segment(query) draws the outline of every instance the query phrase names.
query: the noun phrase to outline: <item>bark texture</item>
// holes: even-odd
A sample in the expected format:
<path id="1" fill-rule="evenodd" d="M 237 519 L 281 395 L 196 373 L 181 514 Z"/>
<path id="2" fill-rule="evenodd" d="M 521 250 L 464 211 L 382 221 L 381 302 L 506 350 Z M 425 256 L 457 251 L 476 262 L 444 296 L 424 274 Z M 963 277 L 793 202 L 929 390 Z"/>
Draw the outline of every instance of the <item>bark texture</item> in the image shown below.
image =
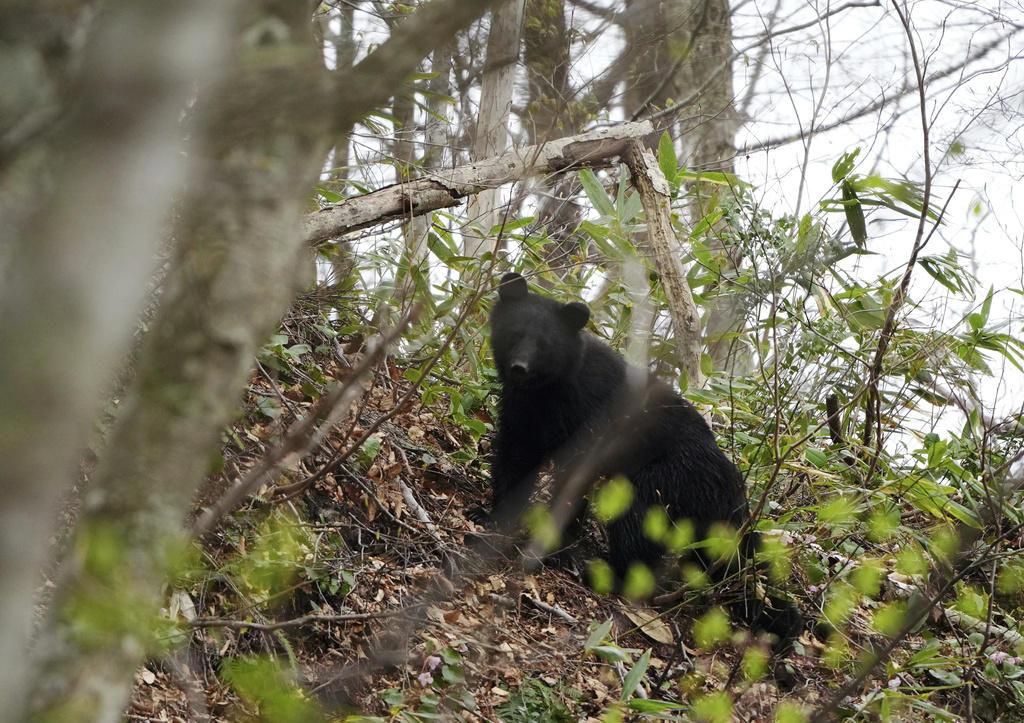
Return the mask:
<path id="1" fill-rule="evenodd" d="M 192 153 L 200 162 L 188 181 L 176 232 L 177 242 L 163 298 L 138 362 L 136 378 L 80 511 L 75 545 L 36 645 L 30 705 L 36 719 L 120 720 L 128 700 L 134 672 L 144 655 L 158 653 L 154 633 L 159 595 L 169 562 L 181 551 L 183 516 L 218 444 L 220 430 L 237 408 L 237 397 L 259 344 L 272 330 L 303 281 L 299 274 L 312 268 L 298 229 L 305 197 L 328 150 L 325 104 L 318 115 L 294 100 L 314 97 L 325 70 L 312 41 L 310 19 L 303 6 L 286 3 L 247 4 L 234 71 L 214 96 Z"/>
<path id="2" fill-rule="evenodd" d="M 686 372 L 686 384 L 682 384 L 683 392 L 688 387 L 700 388 L 705 383 L 700 364 L 702 349 L 701 320 L 690 289 L 681 254 L 671 222 L 671 203 L 669 186 L 653 154 L 640 141 L 633 141 L 627 147 L 624 159 L 630 170 L 632 182 L 640 195 L 644 209 L 647 229 L 647 244 L 651 259 L 658 273 L 675 329 L 679 367 Z"/>
<path id="3" fill-rule="evenodd" d="M 330 80 L 313 37 L 309 5 L 285 0 L 247 2 L 234 47 L 239 61 L 228 79 L 210 97 L 192 154 L 198 169 L 189 179 L 178 216 L 174 257 L 161 304 L 140 356 L 134 381 L 80 511 L 76 539 L 39 635 L 29 673 L 32 720 L 119 721 L 128 699 L 134 671 L 145 655 L 160 653 L 158 606 L 165 577 L 183 550 L 185 535 L 180 524 L 218 446 L 220 431 L 233 413 L 254 355 L 303 284 L 311 281 L 308 244 L 301 232 L 302 211 L 339 128 L 346 128 L 389 97 L 436 43 L 446 40 L 436 29 L 454 30 L 478 17 L 489 4 L 472 0 L 448 0 L 426 4 L 356 67 Z M 149 29 L 157 36 L 169 33 L 167 23 L 153 22 Z M 160 117 L 177 119 L 179 104 Z M 133 234 L 132 219 L 116 218 Z"/>
<path id="4" fill-rule="evenodd" d="M 673 103 L 683 104 L 673 114 L 660 113 L 657 128 L 671 131 L 679 144 L 678 156 L 689 168 L 733 174 L 734 138 L 738 126 L 731 71 L 732 46 L 731 13 L 727 0 L 626 0 L 630 11 L 627 38 L 635 56 L 626 95 L 627 112 L 634 118 L 661 112 Z M 707 311 L 704 330 L 709 352 L 716 372 L 739 373 L 749 368 L 749 355 L 737 353 L 736 334 L 742 329 L 747 307 L 725 278 L 740 265 L 742 250 L 721 241 L 729 230 L 727 222 L 719 221 L 703 239 L 717 258 L 721 281 L 716 284 L 718 291 Z M 696 182 L 688 206 L 691 223 L 696 226 L 715 206 L 720 206 L 730 191 L 719 185 Z"/>
<path id="5" fill-rule="evenodd" d="M 646 121 L 587 132 L 541 145 L 528 147 L 401 184 L 396 184 L 305 216 L 304 227 L 308 242 L 314 244 L 338 238 L 347 234 L 392 220 L 428 213 L 439 209 L 460 205 L 466 197 L 503 184 L 521 180 L 535 174 L 562 172 L 573 168 L 608 165 L 614 159 L 622 156 L 628 143 L 635 138 L 646 138 L 653 133 L 653 126 Z"/>
<path id="6" fill-rule="evenodd" d="M 491 157 L 505 150 L 508 138 L 508 123 L 511 111 L 514 76 L 519 57 L 520 38 L 525 0 L 510 0 L 494 11 L 487 47 L 487 55 L 481 91 L 480 108 L 472 157 L 474 161 Z M 464 233 L 464 253 L 468 256 L 478 257 L 494 243 L 489 237 L 490 230 L 501 223 L 500 204 L 500 191 L 497 187 L 483 190 L 469 200 L 468 209 L 469 223 Z"/>
<path id="7" fill-rule="evenodd" d="M 179 115 L 198 79 L 215 77 L 224 60 L 223 41 L 232 4 L 189 1 L 178 3 L 109 2 L 95 21 L 84 4 L 10 3 L 3 10 L 0 57 L 4 102 L 0 115 L 0 275 L 0 335 L 6 352 L 0 355 L 0 396 L 6 404 L 0 426 L 0 652 L 0 721 L 18 719 L 30 673 L 25 661 L 36 587 L 44 564 L 59 500 L 68 491 L 104 386 L 109 385 L 142 302 L 156 250 L 164 236 L 167 205 L 184 172 Z M 94 40 L 82 53 L 72 40 L 91 30 Z"/>

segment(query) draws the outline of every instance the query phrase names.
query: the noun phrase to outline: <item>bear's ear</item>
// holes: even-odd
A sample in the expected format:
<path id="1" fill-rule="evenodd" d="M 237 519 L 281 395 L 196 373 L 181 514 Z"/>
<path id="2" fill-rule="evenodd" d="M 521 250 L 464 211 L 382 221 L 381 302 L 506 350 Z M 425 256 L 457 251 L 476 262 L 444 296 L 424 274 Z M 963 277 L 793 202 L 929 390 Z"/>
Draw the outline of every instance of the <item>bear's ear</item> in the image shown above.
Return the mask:
<path id="1" fill-rule="evenodd" d="M 502 278 L 498 289 L 500 298 L 511 300 L 524 298 L 528 293 L 528 286 L 526 281 L 520 274 L 513 272 L 505 274 Z"/>
<path id="2" fill-rule="evenodd" d="M 573 331 L 577 331 L 583 328 L 589 320 L 590 312 L 589 308 L 582 302 L 571 302 L 562 306 L 559 311 L 559 315 L 567 327 Z"/>

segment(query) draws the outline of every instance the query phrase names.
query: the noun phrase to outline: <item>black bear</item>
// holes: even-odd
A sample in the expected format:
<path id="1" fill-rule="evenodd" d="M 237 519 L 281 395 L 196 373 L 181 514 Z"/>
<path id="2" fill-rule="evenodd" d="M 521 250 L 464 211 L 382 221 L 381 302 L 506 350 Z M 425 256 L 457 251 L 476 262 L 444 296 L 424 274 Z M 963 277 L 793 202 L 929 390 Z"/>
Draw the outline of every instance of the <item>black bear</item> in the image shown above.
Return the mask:
<path id="1" fill-rule="evenodd" d="M 661 507 L 673 521 L 690 520 L 698 536 L 704 536 L 712 524 L 724 523 L 738 530 L 750 516 L 744 481 L 738 469 L 719 448 L 712 432 L 698 411 L 669 386 L 657 381 L 633 382 L 647 375 L 627 364 L 624 358 L 584 328 L 591 313 L 582 302 L 563 303 L 529 291 L 524 277 L 510 272 L 501 279 L 498 298 L 490 315 L 491 341 L 501 388 L 492 470 L 493 501 L 491 519 L 516 522 L 527 505 L 542 467 L 551 460 L 564 468 L 598 456 L 594 477 L 623 475 L 633 486 L 632 506 L 608 525 L 609 563 L 620 584 L 632 564 L 640 562 L 655 570 L 666 549 L 644 533 L 644 522 L 650 508 Z M 743 547 L 749 551 L 752 535 Z"/>

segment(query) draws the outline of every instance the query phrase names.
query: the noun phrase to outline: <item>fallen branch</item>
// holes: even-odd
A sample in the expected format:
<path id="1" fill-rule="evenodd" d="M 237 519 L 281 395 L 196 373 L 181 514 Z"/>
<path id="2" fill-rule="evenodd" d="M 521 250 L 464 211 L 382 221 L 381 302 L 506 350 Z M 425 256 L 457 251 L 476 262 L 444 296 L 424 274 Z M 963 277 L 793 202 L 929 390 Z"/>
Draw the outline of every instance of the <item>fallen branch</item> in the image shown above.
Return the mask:
<path id="1" fill-rule="evenodd" d="M 415 513 L 417 517 L 424 525 L 431 536 L 440 542 L 440 537 L 435 526 L 426 510 L 423 508 L 415 497 L 411 488 L 404 482 L 400 478 L 397 481 L 406 504 Z"/>
<path id="2" fill-rule="evenodd" d="M 632 184 L 640 195 L 645 214 L 647 231 L 647 243 L 651 259 L 657 271 L 674 327 L 680 369 L 686 372 L 686 383 L 682 389 L 703 387 L 704 379 L 700 364 L 702 350 L 701 317 L 693 298 L 670 217 L 671 203 L 669 186 L 653 154 L 638 140 L 632 140 L 626 146 L 623 158 L 630 171 Z"/>
<path id="3" fill-rule="evenodd" d="M 304 220 L 304 230 L 308 243 L 316 245 L 359 230 L 397 220 L 410 218 L 461 204 L 465 197 L 531 176 L 562 172 L 575 167 L 610 165 L 611 159 L 622 157 L 629 144 L 654 133 L 654 127 L 648 120 L 588 132 L 509 152 L 496 157 L 468 164 L 348 199 L 338 204 L 307 215 Z"/>
<path id="4" fill-rule="evenodd" d="M 1024 637 L 1016 631 L 989 621 L 982 620 L 953 609 L 943 608 L 942 612 L 948 621 L 968 633 L 979 632 L 990 638 L 996 638 L 1015 648 L 1024 643 Z"/>
<path id="5" fill-rule="evenodd" d="M 572 624 L 576 624 L 580 621 L 557 605 L 552 606 L 526 594 L 521 594 L 520 598 L 530 605 L 539 610 L 546 613 L 560 618 Z"/>

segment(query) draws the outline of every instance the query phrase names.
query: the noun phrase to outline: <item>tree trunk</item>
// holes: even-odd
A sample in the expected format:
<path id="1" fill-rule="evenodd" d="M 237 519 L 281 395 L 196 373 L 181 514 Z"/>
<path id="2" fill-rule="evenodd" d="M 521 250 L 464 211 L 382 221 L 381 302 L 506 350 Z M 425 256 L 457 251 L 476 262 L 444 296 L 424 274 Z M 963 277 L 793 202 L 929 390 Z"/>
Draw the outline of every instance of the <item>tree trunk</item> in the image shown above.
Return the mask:
<path id="1" fill-rule="evenodd" d="M 731 17 L 728 0 L 700 0 L 695 10 L 687 15 L 688 33 L 693 40 L 692 59 L 684 68 L 691 89 L 700 93 L 699 101 L 679 114 L 680 139 L 691 165 L 702 170 L 734 174 L 735 138 L 738 122 L 735 106 L 730 58 L 732 53 Z M 724 278 L 735 272 L 742 260 L 742 250 L 734 244 L 728 245 L 721 240 L 732 232 L 727 221 L 721 220 L 706 233 L 706 241 L 713 256 L 718 259 L 721 279 L 716 285 L 717 290 L 705 315 L 705 343 L 715 371 L 730 376 L 747 374 L 751 369 L 752 355 L 741 346 L 737 336 L 744 328 L 747 306 L 739 290 Z M 730 201 L 731 190 L 721 185 L 697 182 L 689 209 L 692 223 L 696 225 L 711 211 L 710 203 L 714 198 L 719 206 Z"/>
<path id="2" fill-rule="evenodd" d="M 511 110 L 514 75 L 519 56 L 520 37 L 525 0 L 510 0 L 493 12 L 487 48 L 487 54 L 481 93 L 480 107 L 472 156 L 474 161 L 487 158 L 505 151 L 508 137 L 508 122 Z M 468 206 L 469 223 L 477 228 L 468 227 L 463 231 L 464 255 L 476 257 L 493 248 L 494 240 L 489 238 L 490 230 L 501 223 L 500 202 L 500 189 L 495 188 L 481 193 L 470 199 Z"/>
<path id="3" fill-rule="evenodd" d="M 68 493 L 104 388 L 111 383 L 143 300 L 169 211 L 168 204 L 184 172 L 180 116 L 189 96 L 216 75 L 225 62 L 223 50 L 232 3 L 142 3 L 125 0 L 105 4 L 83 57 L 61 41 L 85 30 L 78 4 L 66 5 L 68 16 L 38 3 L 10 4 L 3 11 L 3 92 L 19 89 L 23 103 L 3 105 L 0 245 L 0 331 L 5 351 L 0 357 L 0 397 L 5 401 L 0 436 L 0 651 L 0 722 L 18 719 L 29 679 L 25 658 L 35 599 L 60 498 Z M 68 99 L 80 100 L 72 112 Z"/>
<path id="4" fill-rule="evenodd" d="M 579 131 L 585 121 L 584 104 L 577 100 L 569 82 L 571 39 L 565 16 L 565 0 L 528 0 L 524 25 L 524 58 L 527 75 L 529 96 L 523 122 L 532 143 L 539 143 L 569 136 Z M 549 264 L 555 268 L 566 265 L 561 259 L 567 258 L 579 248 L 579 242 L 573 235 L 581 219 L 581 207 L 576 201 L 579 189 L 575 175 L 542 177 L 537 191 L 537 225 L 553 243 L 546 254 Z"/>
<path id="5" fill-rule="evenodd" d="M 355 28 L 354 24 L 355 8 L 360 0 L 353 0 L 342 4 L 336 9 L 340 30 L 336 35 L 326 35 L 333 16 L 328 12 L 322 14 L 322 24 L 326 42 L 333 46 L 335 58 L 335 69 L 342 70 L 351 67 L 355 61 L 356 53 Z M 330 154 L 330 164 L 332 171 L 329 182 L 340 194 L 349 191 L 346 182 L 349 178 L 350 153 L 349 136 L 346 132 L 338 138 Z M 354 270 L 355 260 L 348 242 L 342 242 L 330 260 L 331 272 L 330 283 L 339 284 L 348 279 Z"/>
<path id="6" fill-rule="evenodd" d="M 218 446 L 220 431 L 237 408 L 237 397 L 259 344 L 270 334 L 311 268 L 309 253 L 297 231 L 306 198 L 329 148 L 327 118 L 309 109 L 323 81 L 324 67 L 310 33 L 310 19 L 303 6 L 284 7 L 288 15 L 249 3 L 242 36 L 254 39 L 255 28 L 278 27 L 275 36 L 259 35 L 259 42 L 241 43 L 238 66 L 205 112 L 200 140 L 192 151 L 200 169 L 189 179 L 176 230 L 177 243 L 162 302 L 139 359 L 135 381 L 79 513 L 75 547 L 65 564 L 60 584 L 37 641 L 30 704 L 35 715 L 44 718 L 112 721 L 120 720 L 129 697 L 133 674 L 144 655 L 158 652 L 153 638 L 161 588 L 169 562 L 182 553 L 182 517 Z M 286 66 L 273 61 L 287 56 Z"/>
<path id="7" fill-rule="evenodd" d="M 672 0 L 668 2 L 648 0 L 630 0 L 631 20 L 627 33 L 636 59 L 627 93 L 627 112 L 636 118 L 667 108 L 669 103 L 693 95 L 696 101 L 659 121 L 661 129 L 673 128 L 681 146 L 680 156 L 690 167 L 710 171 L 733 173 L 734 140 L 737 124 L 734 102 L 730 59 L 732 55 L 731 18 L 728 0 Z M 735 352 L 735 336 L 742 328 L 745 318 L 745 305 L 723 280 L 717 284 L 719 292 L 705 315 L 705 338 L 715 371 L 730 374 L 743 373 L 749 369 L 750 355 Z M 696 226 L 710 210 L 708 203 L 713 197 L 720 206 L 727 191 L 720 186 L 697 182 L 689 206 L 690 223 Z M 737 247 L 727 247 L 719 240 L 730 229 L 722 221 L 708 232 L 706 241 L 719 259 L 723 277 L 736 269 L 741 259 Z"/>
<path id="8" fill-rule="evenodd" d="M 39 633 L 28 675 L 34 720 L 120 721 L 131 689 L 133 673 L 146 654 L 159 654 L 159 601 L 166 574 L 182 556 L 185 537 L 180 525 L 234 410 L 253 356 L 309 276 L 309 249 L 300 231 L 301 216 L 335 135 L 386 100 L 437 42 L 449 38 L 424 32 L 425 27 L 450 33 L 473 20 L 490 5 L 476 0 L 431 1 L 407 19 L 358 66 L 338 76 L 330 98 L 320 49 L 313 42 L 307 5 L 269 0 L 244 6 L 248 14 L 239 31 L 239 66 L 211 99 L 191 153 L 198 168 L 188 184 L 179 214 L 172 270 L 137 366 L 136 376 L 79 513 L 76 540 Z M 142 14 L 147 21 L 129 39 L 144 55 L 166 61 L 167 53 L 152 53 L 157 38 L 193 38 L 194 34 Z M 96 211 L 109 213 L 118 233 L 135 239 L 139 219 L 118 214 L 121 207 L 107 203 Z M 179 104 L 148 120 L 177 119 Z M 145 30 L 154 34 L 153 43 L 138 42 Z M 132 165 L 151 173 L 152 160 Z M 123 57 L 111 51 L 111 59 L 123 64 Z M 91 259 L 81 265 L 94 272 Z"/>
<path id="9" fill-rule="evenodd" d="M 449 143 L 448 103 L 443 99 L 452 95 L 449 79 L 451 67 L 451 45 L 445 44 L 434 50 L 431 66 L 434 76 L 428 82 L 429 93 L 425 103 L 427 108 L 422 159 L 422 167 L 425 174 L 430 175 L 444 167 L 444 152 Z M 427 245 L 433 221 L 433 213 L 415 214 L 409 219 L 406 227 L 409 267 L 405 270 L 406 280 L 403 285 L 402 302 L 408 301 L 414 289 L 414 275 L 424 278 L 429 275 Z M 403 302 L 403 308 L 409 306 Z"/>

